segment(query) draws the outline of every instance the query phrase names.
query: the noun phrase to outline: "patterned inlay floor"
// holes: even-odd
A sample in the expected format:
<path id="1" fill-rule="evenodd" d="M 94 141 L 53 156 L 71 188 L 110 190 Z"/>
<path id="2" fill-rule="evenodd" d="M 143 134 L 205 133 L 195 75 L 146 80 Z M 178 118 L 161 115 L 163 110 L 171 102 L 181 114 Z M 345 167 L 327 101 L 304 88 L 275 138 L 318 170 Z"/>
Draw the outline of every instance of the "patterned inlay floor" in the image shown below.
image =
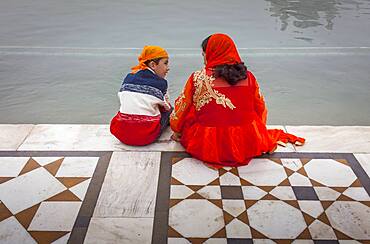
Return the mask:
<path id="1" fill-rule="evenodd" d="M 363 243 L 370 243 L 370 178 L 352 154 L 294 153 L 277 153 L 269 157 L 255 159 L 247 166 L 214 170 L 207 167 L 199 161 L 190 157 L 186 153 L 162 152 L 152 238 L 152 243 L 290 243 Z M 83 243 L 108 167 L 112 152 L 88 152 L 0 152 L 0 243 Z"/>
<path id="2" fill-rule="evenodd" d="M 183 153 L 162 153 L 162 158 L 152 243 L 229 243 L 290 243 L 295 240 L 295 243 L 358 243 L 370 243 L 370 179 L 352 154 L 331 154 L 275 153 L 272 158 L 256 158 L 247 166 L 236 168 L 223 168 L 217 171 L 209 168 L 200 162 Z"/>
<path id="3" fill-rule="evenodd" d="M 86 233 L 106 171 L 112 152 L 7 152 L 0 152 L 0 243 L 65 243 L 69 242 L 82 243 Z"/>

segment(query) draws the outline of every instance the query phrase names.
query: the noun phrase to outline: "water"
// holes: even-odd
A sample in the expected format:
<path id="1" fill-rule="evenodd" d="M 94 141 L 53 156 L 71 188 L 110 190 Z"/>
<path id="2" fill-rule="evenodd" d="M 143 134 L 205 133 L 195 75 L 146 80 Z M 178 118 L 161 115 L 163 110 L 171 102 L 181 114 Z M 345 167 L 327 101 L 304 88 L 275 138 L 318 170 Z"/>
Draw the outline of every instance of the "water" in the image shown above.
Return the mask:
<path id="1" fill-rule="evenodd" d="M 204 38 L 215 32 L 224 32 L 232 36 L 239 48 L 242 58 L 258 79 L 269 109 L 269 124 L 306 125 L 370 125 L 370 32 L 368 27 L 370 23 L 370 0 L 332 0 L 294 0 L 261 0 L 216 2 L 212 1 L 158 1 L 154 2 L 106 1 L 73 1 L 53 2 L 41 0 L 31 2 L 24 0 L 1 0 L 0 5 L 0 123 L 108 123 L 119 107 L 117 95 L 122 75 L 128 72 L 130 67 L 136 64 L 136 59 L 141 47 L 147 44 L 160 45 L 169 49 L 171 70 L 168 77 L 172 102 L 180 92 L 189 74 L 203 66 L 199 46 Z"/>

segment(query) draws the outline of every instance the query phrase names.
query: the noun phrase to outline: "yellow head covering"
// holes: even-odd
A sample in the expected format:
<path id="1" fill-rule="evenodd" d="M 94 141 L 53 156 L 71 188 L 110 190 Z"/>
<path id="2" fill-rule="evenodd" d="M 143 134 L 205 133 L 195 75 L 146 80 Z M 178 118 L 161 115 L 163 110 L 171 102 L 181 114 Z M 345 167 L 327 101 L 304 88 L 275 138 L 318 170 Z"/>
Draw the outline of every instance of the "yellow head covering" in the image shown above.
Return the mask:
<path id="1" fill-rule="evenodd" d="M 138 58 L 139 63 L 138 65 L 131 68 L 133 74 L 139 71 L 140 70 L 147 69 L 148 67 L 145 63 L 146 61 L 159 58 L 168 58 L 168 54 L 165 49 L 162 48 L 158 46 L 144 46 L 144 47 L 139 57 Z"/>

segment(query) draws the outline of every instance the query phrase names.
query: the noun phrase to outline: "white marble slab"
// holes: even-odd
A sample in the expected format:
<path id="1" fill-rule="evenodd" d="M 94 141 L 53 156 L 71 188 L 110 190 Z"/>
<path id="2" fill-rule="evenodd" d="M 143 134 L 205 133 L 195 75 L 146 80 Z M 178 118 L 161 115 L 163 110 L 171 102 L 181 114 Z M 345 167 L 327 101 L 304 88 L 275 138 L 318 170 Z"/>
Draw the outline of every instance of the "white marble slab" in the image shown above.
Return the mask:
<path id="1" fill-rule="evenodd" d="M 291 243 L 294 244 L 314 244 L 314 241 L 312 240 L 295 240 Z"/>
<path id="2" fill-rule="evenodd" d="M 258 200 L 265 196 L 268 193 L 255 186 L 242 186 L 242 190 L 244 198 L 244 199 L 249 200 Z"/>
<path id="3" fill-rule="evenodd" d="M 38 168 L 18 177 L 8 181 L 0 185 L 0 198 L 12 213 L 15 214 L 34 205 L 51 197 L 67 189 L 67 188 L 49 173 L 46 169 L 42 168 Z"/>
<path id="4" fill-rule="evenodd" d="M 282 158 L 281 161 L 284 166 L 285 167 L 290 169 L 294 171 L 297 171 L 298 170 L 303 166 L 301 161 L 299 160 L 301 159 L 295 158 L 290 158 L 292 159 L 286 158 L 287 159 Z"/>
<path id="5" fill-rule="evenodd" d="M 222 201 L 223 205 L 222 205 L 224 210 L 236 218 L 238 216 L 243 212 L 245 212 L 246 209 L 245 204 L 243 200 L 234 200 L 236 199 L 229 200 L 225 199 L 223 200 Z"/>
<path id="6" fill-rule="evenodd" d="M 193 194 L 195 192 L 186 186 L 182 185 L 171 185 L 170 194 L 170 198 L 173 199 L 184 199 Z"/>
<path id="7" fill-rule="evenodd" d="M 293 173 L 292 175 L 288 177 L 289 181 L 292 186 L 312 186 L 312 184 L 310 180 L 306 177 L 302 175 L 301 174 L 296 172 L 297 173 Z"/>
<path id="8" fill-rule="evenodd" d="M 35 125 L 29 124 L 0 124 L 0 150 L 17 150 L 18 148 L 31 131 L 34 126 Z"/>
<path id="9" fill-rule="evenodd" d="M 354 154 L 354 156 L 355 156 L 357 160 L 365 171 L 370 178 L 370 154 Z"/>
<path id="10" fill-rule="evenodd" d="M 42 202 L 30 224 L 28 230 L 31 231 L 72 231 L 73 226 L 78 214 L 82 202 L 55 202 Z"/>
<path id="11" fill-rule="evenodd" d="M 252 237 L 250 227 L 246 224 L 235 218 L 230 223 L 226 225 L 226 233 L 228 238 L 250 238 Z"/>
<path id="12" fill-rule="evenodd" d="M 107 125 L 90 125 L 68 124 L 37 124 L 30 134 L 22 144 L 18 150 L 93 150 L 102 150 L 111 148 L 110 143 L 111 139 L 108 135 L 108 129 Z"/>
<path id="13" fill-rule="evenodd" d="M 328 187 L 314 187 L 314 189 L 320 201 L 334 201 L 342 194 Z"/>
<path id="14" fill-rule="evenodd" d="M 160 159 L 160 152 L 115 152 L 112 156 L 98 200 L 93 217 L 154 217 L 154 213 L 156 196 L 159 173 Z"/>
<path id="15" fill-rule="evenodd" d="M 308 228 L 313 239 L 320 240 L 336 240 L 337 238 L 332 228 L 333 227 L 331 227 L 316 219 Z"/>
<path id="16" fill-rule="evenodd" d="M 0 222 L 0 243 L 4 244 L 25 243 L 30 244 L 37 243 L 32 237 L 23 227 L 17 220 L 13 215 L 12 217 Z"/>
<path id="17" fill-rule="evenodd" d="M 184 148 L 177 142 L 170 140 L 170 137 L 172 133 L 169 128 L 165 131 L 158 141 L 149 145 L 138 147 L 125 145 L 115 138 L 110 132 L 109 125 L 92 125 L 70 124 L 40 124 L 35 126 L 30 134 L 18 149 L 22 151 L 27 150 L 48 150 L 81 151 L 87 150 L 90 151 L 184 151 Z"/>
<path id="18" fill-rule="evenodd" d="M 197 191 L 197 193 L 206 199 L 221 199 L 221 191 L 220 186 L 206 186 L 201 189 Z"/>
<path id="19" fill-rule="evenodd" d="M 295 238 L 306 228 L 306 224 L 302 214 L 299 210 L 293 207 L 282 201 L 269 201 L 261 200 L 256 203 L 251 207 L 247 210 L 250 226 L 254 228 L 258 231 L 265 235 L 269 238 L 274 239 L 291 239 Z"/>
<path id="20" fill-rule="evenodd" d="M 67 234 L 57 240 L 51 243 L 54 244 L 67 244 L 70 237 L 70 233 Z"/>
<path id="21" fill-rule="evenodd" d="M 253 242 L 253 244 L 275 244 L 277 243 L 269 239 L 254 239 Z"/>
<path id="22" fill-rule="evenodd" d="M 320 201 L 303 200 L 299 200 L 301 201 L 298 201 L 299 206 L 302 211 L 310 215 L 315 218 L 319 217 L 322 212 L 324 212 L 324 210 Z"/>
<path id="23" fill-rule="evenodd" d="M 208 167 L 201 161 L 194 158 L 185 158 L 180 161 L 176 163 L 172 166 L 172 177 L 178 180 L 182 183 L 188 185 L 206 185 L 217 179 L 219 176 L 218 171 L 215 170 Z"/>
<path id="24" fill-rule="evenodd" d="M 183 238 L 168 238 L 168 240 L 167 244 L 191 244 L 187 239 Z"/>
<path id="25" fill-rule="evenodd" d="M 223 228 L 225 225 L 223 217 L 223 211 L 218 207 L 212 203 L 207 200 L 201 199 L 185 199 L 172 207 L 169 211 L 169 226 L 171 227 L 185 237 L 190 237 L 209 238 Z"/>
<path id="26" fill-rule="evenodd" d="M 339 242 L 338 240 L 339 244 L 362 244 L 360 242 L 353 240 L 339 240 Z"/>
<path id="27" fill-rule="evenodd" d="M 129 146 L 122 143 L 109 133 L 109 125 L 80 125 L 76 124 L 72 125 L 64 124 L 40 124 L 38 125 L 0 125 L 0 150 L 41 150 L 70 150 L 111 151 L 184 151 L 184 148 L 177 142 L 172 141 L 170 138 L 172 132 L 169 127 L 161 136 L 157 142 L 146 146 L 139 147 Z M 301 147 L 295 147 L 289 143 L 286 148 L 279 146 L 276 152 L 345 152 L 370 153 L 370 126 L 281 126 L 269 125 L 268 129 L 282 129 L 295 135 L 305 137 L 307 141 L 305 145 Z"/>
<path id="28" fill-rule="evenodd" d="M 29 157 L 0 157 L 0 177 L 14 177 L 18 176 L 21 171 L 28 161 L 29 159 Z"/>
<path id="29" fill-rule="evenodd" d="M 228 172 L 224 174 L 220 177 L 220 185 L 228 186 L 235 185 L 239 186 L 241 185 L 240 178 L 233 174 L 233 173 Z"/>
<path id="30" fill-rule="evenodd" d="M 297 152 L 326 152 L 359 153 L 370 153 L 370 126 L 286 126 L 287 132 L 293 134 L 297 136 L 304 137 L 306 141 L 305 145 L 300 147 L 296 147 Z"/>
<path id="31" fill-rule="evenodd" d="M 370 201 L 370 198 L 368 194 L 364 188 L 362 187 L 349 187 L 342 193 L 345 195 L 357 201 Z"/>
<path id="32" fill-rule="evenodd" d="M 337 187 L 335 186 L 342 187 L 349 187 L 357 178 L 350 167 L 336 161 L 332 159 L 313 159 L 304 166 L 306 173 L 310 178 L 326 186 Z M 327 173 L 330 172 L 330 174 Z"/>
<path id="33" fill-rule="evenodd" d="M 205 244 L 227 244 L 227 239 L 225 238 L 209 238 L 208 240 L 203 243 Z"/>
<path id="34" fill-rule="evenodd" d="M 88 189 L 88 187 L 91 181 L 91 179 L 90 179 L 83 181 L 83 182 L 76 185 L 68 189 L 72 192 L 81 200 L 83 200 L 85 196 Z"/>
<path id="35" fill-rule="evenodd" d="M 151 242 L 152 234 L 153 222 L 153 218 L 92 218 L 88 229 L 84 243 L 86 244 L 117 243 L 127 244 L 134 243 L 141 243 L 145 244 Z"/>
<path id="36" fill-rule="evenodd" d="M 281 200 L 296 200 L 295 194 L 294 193 L 292 187 L 288 186 L 276 186 L 271 192 L 270 190 L 270 194 Z"/>
<path id="37" fill-rule="evenodd" d="M 95 170 L 95 168 L 99 159 L 98 157 L 65 157 L 60 167 L 57 172 L 56 177 L 92 177 Z"/>
<path id="38" fill-rule="evenodd" d="M 256 158 L 258 159 L 252 159 L 248 165 L 238 167 L 238 170 L 240 177 L 250 182 L 255 185 L 260 186 L 266 186 L 277 185 L 287 178 L 287 175 L 284 169 L 281 165 L 274 162 L 268 159 Z"/>
<path id="39" fill-rule="evenodd" d="M 359 202 L 347 201 L 335 201 L 326 211 L 326 213 L 330 222 L 332 225 L 332 227 L 355 239 L 360 240 L 370 240 L 370 220 L 370 214 L 369 207 Z"/>

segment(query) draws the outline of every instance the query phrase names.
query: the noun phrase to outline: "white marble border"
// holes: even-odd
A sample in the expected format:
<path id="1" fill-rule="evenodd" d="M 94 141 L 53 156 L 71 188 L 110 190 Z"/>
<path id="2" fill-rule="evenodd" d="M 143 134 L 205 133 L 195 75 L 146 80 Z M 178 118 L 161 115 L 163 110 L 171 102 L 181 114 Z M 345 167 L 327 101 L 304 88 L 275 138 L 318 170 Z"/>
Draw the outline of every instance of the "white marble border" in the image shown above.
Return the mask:
<path id="1" fill-rule="evenodd" d="M 112 136 L 109 130 L 109 125 L 105 124 L 100 125 L 64 124 L 16 125 L 0 124 L 0 150 L 37 151 L 184 151 L 184 149 L 179 143 L 175 142 L 170 139 L 172 132 L 169 128 L 165 131 L 157 142 L 146 146 L 140 147 L 129 146 L 122 143 Z M 268 126 L 269 129 L 273 128 L 282 129 L 290 133 L 306 138 L 306 145 L 297 147 L 289 144 L 285 148 L 279 146 L 276 152 L 317 152 L 340 153 L 370 153 L 370 126 L 283 126 Z"/>
<path id="2" fill-rule="evenodd" d="M 26 138 L 19 142 L 17 147 L 8 148 L 9 150 L 28 151 L 185 151 L 181 144 L 170 139 L 172 132 L 170 128 L 164 131 L 158 141 L 149 145 L 139 147 L 126 145 L 117 140 L 109 131 L 109 125 L 94 125 L 72 124 L 40 124 L 36 125 L 30 125 L 33 129 Z M 287 147 L 281 147 L 279 146 L 276 152 L 294 152 L 295 150 L 293 145 L 288 144 Z M 269 129 L 281 129 L 285 131 L 284 126 L 268 126 Z M 10 130 L 7 134 L 7 141 L 11 138 L 12 133 Z"/>
<path id="3" fill-rule="evenodd" d="M 370 126 L 286 126 L 287 132 L 293 134 L 297 136 L 304 137 L 306 141 L 305 145 L 300 147 L 296 147 L 297 152 L 317 152 L 340 153 L 370 153 Z"/>
<path id="4" fill-rule="evenodd" d="M 115 138 L 110 132 L 109 125 L 98 125 L 66 124 L 57 124 L 53 125 L 49 124 L 40 124 L 34 126 L 34 128 L 30 134 L 18 148 L 19 151 L 184 151 L 184 148 L 178 143 L 170 140 L 171 133 L 170 129 L 164 132 L 157 142 L 146 146 L 139 147 L 129 146 L 122 143 Z"/>
<path id="5" fill-rule="evenodd" d="M 0 151 L 13 150 L 17 150 L 19 146 L 23 143 L 26 138 L 30 133 L 34 126 L 35 125 L 29 124 L 0 124 Z"/>

